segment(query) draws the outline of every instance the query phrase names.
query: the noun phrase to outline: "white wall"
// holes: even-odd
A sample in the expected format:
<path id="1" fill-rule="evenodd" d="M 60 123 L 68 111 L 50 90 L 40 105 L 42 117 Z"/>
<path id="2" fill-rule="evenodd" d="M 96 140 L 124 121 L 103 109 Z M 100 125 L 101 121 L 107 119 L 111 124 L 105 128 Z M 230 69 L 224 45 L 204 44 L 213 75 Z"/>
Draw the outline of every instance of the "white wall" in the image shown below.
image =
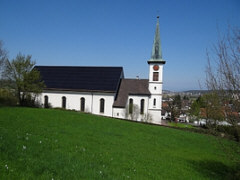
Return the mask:
<path id="1" fill-rule="evenodd" d="M 162 96 L 160 95 L 151 95 L 149 99 L 149 109 L 154 110 L 161 110 L 162 106 Z M 156 99 L 156 102 L 154 106 L 154 103 L 154 99 Z"/>
<path id="2" fill-rule="evenodd" d="M 151 82 L 153 83 L 149 83 L 149 90 L 151 93 L 152 94 L 158 95 L 162 95 L 162 85 L 163 85 L 161 81 L 161 83 L 159 82 L 153 82 L 155 83 Z"/>
<path id="3" fill-rule="evenodd" d="M 149 114 L 151 114 L 152 118 L 152 123 L 157 124 L 161 124 L 161 111 L 157 110 L 149 110 Z"/>
<path id="4" fill-rule="evenodd" d="M 91 107 L 91 94 L 89 93 L 81 93 L 81 94 L 74 92 L 50 91 L 44 91 L 41 95 L 41 101 L 43 105 L 44 103 L 44 96 L 48 96 L 48 101 L 51 105 L 53 107 L 57 107 L 61 108 L 62 106 L 62 97 L 65 96 L 66 98 L 66 109 L 69 109 L 80 110 L 80 98 L 83 97 L 85 98 L 85 109 L 90 109 Z"/>
<path id="5" fill-rule="evenodd" d="M 48 100 L 52 107 L 57 107 L 62 108 L 62 97 L 65 96 L 66 98 L 66 109 L 71 109 L 75 110 L 80 111 L 80 100 L 82 97 L 85 98 L 85 112 L 88 112 L 94 114 L 125 119 L 126 119 L 126 108 L 113 108 L 114 98 L 114 93 L 101 93 L 93 92 L 95 93 L 87 92 L 79 92 L 59 91 L 44 91 L 39 97 L 40 102 L 44 105 L 44 96 L 48 96 Z M 132 120 L 146 122 L 146 121 L 159 124 L 161 121 L 161 97 L 157 96 L 158 100 L 157 101 L 157 107 L 153 108 L 149 108 L 151 102 L 153 103 L 151 98 L 155 96 L 150 97 L 146 95 L 145 96 L 135 95 L 129 95 L 127 102 L 127 106 L 131 97 L 135 106 L 136 104 L 139 109 L 139 113 L 140 113 L 141 101 L 144 98 L 144 114 L 140 114 L 139 114 L 137 118 Z M 105 100 L 104 113 L 100 113 L 100 99 L 102 98 Z M 131 119 L 129 115 L 128 119 Z"/>
<path id="6" fill-rule="evenodd" d="M 113 112 L 112 108 L 113 110 L 112 106 L 114 102 L 114 94 L 100 93 L 94 93 L 93 96 L 93 106 L 92 113 L 95 114 L 101 115 L 108 116 L 112 117 Z M 100 113 L 100 99 L 103 98 L 105 100 L 104 113 Z"/>
<path id="7" fill-rule="evenodd" d="M 44 104 L 44 96 L 48 95 L 48 100 L 52 107 L 57 107 L 61 108 L 62 106 L 62 97 L 65 96 L 66 98 L 66 109 L 72 109 L 80 111 L 80 100 L 82 97 L 85 98 L 85 112 L 89 112 L 95 114 L 103 115 L 112 117 L 112 107 L 114 100 L 114 93 L 102 93 L 92 92 L 94 93 L 88 92 L 80 92 L 60 91 L 45 91 L 40 95 L 39 99 L 42 104 Z M 100 113 L 100 100 L 102 97 L 105 101 L 104 113 Z"/>
<path id="8" fill-rule="evenodd" d="M 126 111 L 126 109 L 124 108 L 120 108 L 114 107 L 113 110 L 113 117 L 123 119 L 127 118 L 125 117 Z"/>
<path id="9" fill-rule="evenodd" d="M 155 82 L 157 81 L 153 81 L 153 72 L 159 72 L 159 82 L 163 82 L 163 64 L 159 63 L 153 63 L 149 64 L 149 82 Z M 154 65 L 158 65 L 159 66 L 159 70 L 156 71 L 154 69 L 153 71 L 153 67 Z"/>
<path id="10" fill-rule="evenodd" d="M 126 105 L 127 108 L 129 105 L 129 99 L 133 99 L 133 104 L 137 106 L 140 114 L 141 100 L 144 99 L 144 113 L 137 116 L 137 119 L 131 119 L 131 117 L 127 112 L 128 117 L 126 117 L 126 111 L 128 111 L 128 109 L 124 108 L 118 108 L 114 107 L 113 110 L 113 117 L 124 119 L 129 119 L 129 120 L 145 122 L 151 122 L 149 123 L 156 122 L 152 119 L 155 118 L 150 114 L 148 110 L 149 102 L 149 96 L 143 95 L 144 96 L 136 95 L 129 95 L 128 98 Z"/>
<path id="11" fill-rule="evenodd" d="M 149 100 L 148 102 L 149 97 L 145 95 L 146 96 L 134 95 L 129 95 L 127 103 L 127 107 L 129 104 L 129 99 L 133 99 L 133 104 L 136 105 L 137 105 L 139 112 L 140 113 L 141 104 L 141 100 L 144 99 L 144 112 L 143 114 L 139 114 L 137 118 L 138 119 L 134 119 L 132 120 L 141 121 L 145 121 L 146 117 L 148 113 L 148 106 L 149 106 L 148 104 Z M 130 119 L 130 116 L 127 118 Z"/>
<path id="12" fill-rule="evenodd" d="M 149 90 L 151 94 L 151 95 L 149 99 L 149 114 L 151 114 L 153 121 L 153 123 L 161 124 L 161 118 L 162 100 L 162 96 L 163 72 L 163 64 L 159 63 L 152 63 L 150 64 L 149 65 Z M 153 72 L 158 72 L 159 76 L 158 77 L 158 81 L 153 81 Z M 153 67 L 154 65 L 158 65 L 159 67 L 159 69 L 158 70 L 154 70 Z M 154 99 L 156 99 L 156 103 L 154 106 Z"/>

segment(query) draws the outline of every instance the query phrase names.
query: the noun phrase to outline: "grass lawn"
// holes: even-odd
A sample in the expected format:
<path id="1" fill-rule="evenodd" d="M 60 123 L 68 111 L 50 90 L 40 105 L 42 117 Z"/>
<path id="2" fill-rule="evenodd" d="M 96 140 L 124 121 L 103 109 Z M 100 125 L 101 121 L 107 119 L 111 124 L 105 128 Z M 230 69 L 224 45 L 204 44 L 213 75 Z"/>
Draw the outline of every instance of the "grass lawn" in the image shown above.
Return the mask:
<path id="1" fill-rule="evenodd" d="M 5 108 L 0 108 L 0 179 L 89 179 L 180 179 L 228 179 L 232 176 L 235 165 L 223 151 L 220 144 L 222 143 L 228 146 L 234 145 L 240 149 L 236 143 L 222 139 L 218 139 L 212 136 L 163 127 L 136 123 L 82 113 L 48 109 L 18 108 Z M 238 158 L 238 153 L 233 155 Z"/>

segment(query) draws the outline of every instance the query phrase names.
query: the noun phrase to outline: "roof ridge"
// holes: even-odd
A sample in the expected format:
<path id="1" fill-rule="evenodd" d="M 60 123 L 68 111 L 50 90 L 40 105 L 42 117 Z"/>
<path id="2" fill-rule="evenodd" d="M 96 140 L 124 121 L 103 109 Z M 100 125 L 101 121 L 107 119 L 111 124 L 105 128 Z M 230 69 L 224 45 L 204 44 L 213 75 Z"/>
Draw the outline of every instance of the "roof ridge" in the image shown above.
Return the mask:
<path id="1" fill-rule="evenodd" d="M 140 79 L 132 78 L 124 78 L 124 80 L 147 80 L 149 79 L 144 79 L 138 78 Z"/>

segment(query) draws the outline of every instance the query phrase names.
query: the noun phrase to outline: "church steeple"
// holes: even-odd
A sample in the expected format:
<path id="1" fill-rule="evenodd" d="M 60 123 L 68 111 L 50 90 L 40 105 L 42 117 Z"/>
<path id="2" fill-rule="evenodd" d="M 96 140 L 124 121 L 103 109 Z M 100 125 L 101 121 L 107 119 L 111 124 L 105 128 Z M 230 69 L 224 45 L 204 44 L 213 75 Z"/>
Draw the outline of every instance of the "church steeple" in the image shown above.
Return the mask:
<path id="1" fill-rule="evenodd" d="M 160 37 L 159 22 L 159 16 L 157 16 L 157 21 L 155 35 L 152 49 L 151 58 L 148 62 L 148 63 L 155 62 L 159 62 L 165 64 L 165 62 L 162 58 L 162 53 L 161 44 Z"/>
<path id="2" fill-rule="evenodd" d="M 153 122 L 157 123 L 161 123 L 161 118 L 162 100 L 162 96 L 163 76 L 163 67 L 165 63 L 165 62 L 162 58 L 162 54 L 160 38 L 159 25 L 159 17 L 157 17 L 156 31 L 155 34 L 152 51 L 151 58 L 148 62 L 149 68 L 149 81 L 148 86 L 150 94 L 150 96 L 148 104 L 148 113 L 152 115 Z"/>

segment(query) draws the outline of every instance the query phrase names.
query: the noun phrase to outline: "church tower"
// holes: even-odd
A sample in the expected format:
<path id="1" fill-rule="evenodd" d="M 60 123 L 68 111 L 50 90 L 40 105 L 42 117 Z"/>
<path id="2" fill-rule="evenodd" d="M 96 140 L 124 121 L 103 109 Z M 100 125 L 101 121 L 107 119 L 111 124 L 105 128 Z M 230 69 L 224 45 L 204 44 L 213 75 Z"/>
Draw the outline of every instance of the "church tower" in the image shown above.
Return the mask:
<path id="1" fill-rule="evenodd" d="M 159 25 L 159 15 L 157 18 L 157 22 L 154 40 L 152 49 L 151 58 L 148 62 L 149 66 L 149 90 L 151 94 L 150 96 L 149 103 L 148 111 L 152 118 L 152 122 L 155 123 L 159 124 L 161 123 L 161 119 L 162 99 L 162 95 L 163 75 L 163 66 L 165 62 L 162 58 L 162 54 L 160 38 Z"/>

